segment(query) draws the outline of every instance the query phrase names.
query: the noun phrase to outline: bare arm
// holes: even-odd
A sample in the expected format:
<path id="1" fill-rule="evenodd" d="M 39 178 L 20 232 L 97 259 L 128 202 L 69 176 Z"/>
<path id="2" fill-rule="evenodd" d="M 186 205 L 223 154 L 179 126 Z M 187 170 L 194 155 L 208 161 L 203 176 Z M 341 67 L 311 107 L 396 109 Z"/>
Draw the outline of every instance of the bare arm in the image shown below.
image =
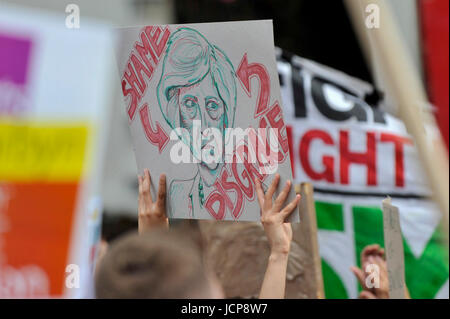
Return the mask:
<path id="1" fill-rule="evenodd" d="M 276 254 L 272 253 L 269 257 L 268 263 L 265 275 L 261 289 L 259 299 L 284 299 L 285 295 L 286 277 L 287 266 L 288 258 L 288 254 Z"/>
<path id="2" fill-rule="evenodd" d="M 270 245 L 271 251 L 267 267 L 260 294 L 260 299 L 283 299 L 285 295 L 286 275 L 289 250 L 292 239 L 292 229 L 290 223 L 284 223 L 285 219 L 292 213 L 297 206 L 301 195 L 297 195 L 295 199 L 283 208 L 284 202 L 288 196 L 292 182 L 288 181 L 282 191 L 273 203 L 273 196 L 278 185 L 280 178 L 278 173 L 265 195 L 259 180 L 255 179 L 256 190 L 261 211 L 261 220 Z"/>

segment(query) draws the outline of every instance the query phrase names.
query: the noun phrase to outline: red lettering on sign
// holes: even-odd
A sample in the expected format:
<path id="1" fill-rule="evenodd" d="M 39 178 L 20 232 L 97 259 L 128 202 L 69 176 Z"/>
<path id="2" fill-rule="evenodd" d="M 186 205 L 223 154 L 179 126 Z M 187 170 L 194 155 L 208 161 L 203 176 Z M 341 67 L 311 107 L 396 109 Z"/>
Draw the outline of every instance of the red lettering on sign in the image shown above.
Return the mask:
<path id="1" fill-rule="evenodd" d="M 285 124 L 282 115 L 281 109 L 277 101 L 271 108 L 267 113 L 266 116 L 269 122 L 271 127 L 278 130 L 278 139 L 279 143 L 281 146 L 284 153 L 287 153 L 289 149 L 288 142 L 286 134 Z"/>
<path id="2" fill-rule="evenodd" d="M 244 185 L 237 170 L 237 159 L 235 154 L 234 156 L 232 165 L 232 170 L 235 177 L 236 177 L 236 181 L 241 188 L 243 193 L 245 194 L 247 198 L 252 199 L 254 191 L 253 186 L 253 181 L 250 177 L 249 173 L 244 169 L 242 172 L 242 178 L 248 182 L 248 186 Z"/>
<path id="3" fill-rule="evenodd" d="M 406 144 L 412 144 L 412 141 L 408 138 L 403 137 L 392 134 L 386 133 L 381 133 L 380 138 L 381 142 L 390 142 L 394 144 L 395 156 L 395 182 L 396 186 L 400 187 L 404 187 L 405 183 L 404 178 L 404 157 L 403 146 Z"/>
<path id="4" fill-rule="evenodd" d="M 364 165 L 367 167 L 367 185 L 372 186 L 377 184 L 377 174 L 376 151 L 376 144 L 375 133 L 369 132 L 367 134 L 367 145 L 365 153 L 361 153 L 353 152 L 349 150 L 349 131 L 340 131 L 340 166 L 341 184 L 349 184 L 349 168 L 351 164 L 355 164 Z"/>
<path id="5" fill-rule="evenodd" d="M 311 130 L 306 133 L 303 137 L 300 142 L 299 153 L 300 160 L 303 168 L 305 172 L 311 179 L 316 180 L 325 180 L 329 182 L 334 183 L 334 159 L 332 156 L 326 155 L 322 157 L 322 161 L 324 168 L 323 172 L 318 172 L 313 169 L 309 161 L 309 155 L 310 145 L 313 140 L 318 139 L 327 145 L 334 145 L 334 142 L 331 136 L 327 133 L 323 131 L 319 130 Z"/>
<path id="6" fill-rule="evenodd" d="M 217 192 L 212 192 L 208 197 L 205 203 L 205 208 L 215 220 L 222 220 L 225 216 L 225 199 L 221 194 Z M 217 202 L 219 206 L 217 211 L 216 212 L 213 206 Z"/>
<path id="7" fill-rule="evenodd" d="M 137 105 L 141 97 L 140 93 L 135 86 L 134 83 L 136 83 L 141 86 L 137 78 L 134 70 L 131 64 L 129 62 L 122 78 L 122 90 L 124 97 L 130 95 L 131 100 L 127 112 L 130 119 L 133 119 L 137 108 Z M 128 83 L 129 88 L 126 87 Z"/>
<path id="8" fill-rule="evenodd" d="M 156 122 L 156 129 L 153 129 L 151 122 L 151 116 L 148 107 L 147 102 L 140 108 L 140 116 L 142 125 L 144 129 L 145 134 L 147 138 L 153 145 L 158 146 L 160 154 L 164 148 L 169 141 L 169 137 L 159 123 L 160 122 Z"/>
<path id="9" fill-rule="evenodd" d="M 254 181 L 255 176 L 259 178 L 258 179 L 262 181 L 263 180 L 263 176 L 256 167 L 252 164 L 251 159 L 251 154 L 249 157 L 249 150 L 247 145 L 242 145 L 238 147 L 236 151 L 239 155 L 243 162 L 245 168 L 251 181 Z M 256 161 L 258 160 L 258 156 L 256 156 Z"/>
<path id="10" fill-rule="evenodd" d="M 140 34 L 141 39 L 141 43 L 136 42 L 135 44 L 135 48 L 136 50 L 139 54 L 142 59 L 146 64 L 148 66 L 150 65 L 150 61 L 147 57 L 149 54 L 156 66 L 158 62 L 158 59 L 155 54 L 154 50 L 150 45 L 150 43 L 146 35 L 146 34 L 150 32 L 152 28 L 151 26 L 147 26 Z"/>
<path id="11" fill-rule="evenodd" d="M 131 63 L 130 62 L 127 64 L 127 68 L 123 76 L 130 86 L 131 87 L 137 87 L 140 91 L 141 94 L 144 90 L 144 86 L 143 82 L 140 81 L 137 76 L 134 68 L 133 68 Z M 140 98 L 140 93 L 139 95 L 139 100 Z"/>
<path id="12" fill-rule="evenodd" d="M 170 34 L 170 30 L 166 27 L 160 40 L 159 39 L 162 31 L 161 27 L 157 26 L 158 27 L 146 27 L 145 30 L 147 36 L 158 58 L 160 58 L 169 38 Z M 151 33 L 152 30 L 154 30 L 153 35 Z M 157 63 L 157 61 L 154 62 Z"/>
<path id="13" fill-rule="evenodd" d="M 269 103 L 270 91 L 270 79 L 267 71 L 263 64 L 255 63 L 248 64 L 247 53 L 245 53 L 243 57 L 237 70 L 236 74 L 249 97 L 251 97 L 251 90 L 250 81 L 253 76 L 259 79 L 259 89 L 258 94 L 257 105 L 254 116 L 256 118 L 266 111 Z"/>
<path id="14" fill-rule="evenodd" d="M 210 194 L 207 198 L 205 203 L 205 207 L 207 211 L 211 214 L 211 216 L 217 220 L 221 220 L 224 219 L 226 210 L 224 209 L 228 208 L 231 212 L 233 209 L 233 204 L 231 200 L 225 191 L 221 184 L 221 180 L 217 179 L 214 185 L 216 189 L 216 191 Z M 215 203 L 219 203 L 218 211 L 215 211 L 213 207 Z M 224 169 L 223 172 L 227 172 Z"/>
<path id="15" fill-rule="evenodd" d="M 151 78 L 169 38 L 170 34 L 170 30 L 166 27 L 160 40 L 160 36 L 162 31 L 160 27 L 156 27 L 147 26 L 140 34 L 141 42 L 135 42 L 134 47 L 139 56 L 132 52 L 127 62 L 127 66 L 122 77 L 122 90 L 124 97 L 130 96 L 131 100 L 127 108 L 127 112 L 130 120 L 133 120 L 138 105 L 147 87 L 147 81 L 151 79 Z M 153 59 L 154 67 L 149 59 L 148 54 Z M 143 73 L 148 77 L 146 81 L 143 77 Z M 155 30 L 153 35 L 151 30 Z"/>
<path id="16" fill-rule="evenodd" d="M 226 203 L 231 203 L 227 205 L 230 210 L 232 210 L 232 214 L 235 219 L 239 218 L 240 214 L 241 214 L 241 210 L 243 203 L 243 195 L 241 190 L 238 184 L 231 182 L 227 182 L 228 176 L 228 171 L 225 169 L 222 174 L 221 179 L 222 185 L 225 190 L 234 190 L 234 191 L 236 195 L 236 203 L 234 206 L 228 195 L 228 194 L 225 193 L 226 198 Z"/>
<path id="17" fill-rule="evenodd" d="M 136 71 L 137 76 L 142 87 L 141 91 L 144 93 L 147 87 L 147 84 L 143 77 L 142 73 L 145 73 L 149 79 L 151 78 L 153 73 L 153 69 L 152 67 L 149 69 L 145 67 L 135 55 L 136 54 L 132 54 L 130 58 Z"/>
<path id="18" fill-rule="evenodd" d="M 323 130 L 313 129 L 306 132 L 300 140 L 298 152 L 301 166 L 308 177 L 315 181 L 326 181 L 332 183 L 338 180 L 345 185 L 350 183 L 349 170 L 350 165 L 355 164 L 367 166 L 366 185 L 369 186 L 377 185 L 377 142 L 386 143 L 392 143 L 394 147 L 395 186 L 400 187 L 405 187 L 405 155 L 404 151 L 405 145 L 412 145 L 413 143 L 410 138 L 400 136 L 390 133 L 381 133 L 377 136 L 375 132 L 366 132 L 366 152 L 354 152 L 349 150 L 349 131 L 339 130 L 339 141 L 335 142 L 330 134 Z M 312 167 L 310 160 L 311 144 L 314 140 L 319 140 L 326 145 L 330 145 L 339 151 L 339 158 L 335 158 L 331 155 L 322 155 L 323 171 L 318 171 Z M 335 175 L 334 164 L 339 159 L 339 174 Z M 289 139 L 291 139 L 289 126 L 287 128 Z M 385 160 L 384 165 L 390 163 Z M 385 153 L 384 156 L 389 156 Z"/>

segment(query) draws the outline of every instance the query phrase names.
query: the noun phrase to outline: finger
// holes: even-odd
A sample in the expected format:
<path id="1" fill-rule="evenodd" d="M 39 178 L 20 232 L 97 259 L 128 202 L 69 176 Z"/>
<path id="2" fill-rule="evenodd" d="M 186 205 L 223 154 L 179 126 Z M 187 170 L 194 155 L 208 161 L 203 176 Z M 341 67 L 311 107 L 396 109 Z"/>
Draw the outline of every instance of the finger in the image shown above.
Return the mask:
<path id="1" fill-rule="evenodd" d="M 386 262 L 382 257 L 378 256 L 375 257 L 375 262 L 380 268 L 382 272 L 386 272 L 387 271 L 387 267 Z"/>
<path id="2" fill-rule="evenodd" d="M 368 254 L 370 254 L 374 256 L 378 255 L 379 254 L 379 250 L 381 249 L 379 245 L 380 244 L 375 244 L 371 245 L 368 251 Z"/>
<path id="3" fill-rule="evenodd" d="M 142 178 L 139 174 L 138 177 L 138 186 L 139 194 L 143 193 L 142 192 Z"/>
<path id="4" fill-rule="evenodd" d="M 143 204 L 143 200 L 142 185 L 143 181 L 142 176 L 138 175 L 138 187 L 139 191 L 138 198 L 138 205 L 140 209 Z"/>
<path id="5" fill-rule="evenodd" d="M 161 174 L 159 181 L 158 191 L 158 195 L 157 204 L 158 205 L 161 207 L 165 207 L 166 199 L 166 178 L 165 174 Z"/>
<path id="6" fill-rule="evenodd" d="M 264 192 L 262 188 L 261 183 L 257 177 L 254 179 L 257 196 L 260 207 L 261 208 L 263 207 L 264 201 Z"/>
<path id="7" fill-rule="evenodd" d="M 285 185 L 283 189 L 278 196 L 275 201 L 274 208 L 275 211 L 280 211 L 282 206 L 284 203 L 288 195 L 291 188 L 291 182 L 292 181 L 288 180 Z"/>
<path id="8" fill-rule="evenodd" d="M 372 292 L 368 291 L 362 291 L 359 296 L 359 299 L 377 299 L 375 295 Z"/>
<path id="9" fill-rule="evenodd" d="M 150 200 L 150 202 L 154 202 L 153 201 L 150 189 L 151 181 L 151 176 L 148 169 L 145 169 L 144 172 L 143 187 L 143 191 L 146 200 Z"/>
<path id="10" fill-rule="evenodd" d="M 379 246 L 378 244 L 371 244 L 373 245 L 368 245 L 364 248 L 362 253 L 365 253 L 363 254 L 368 255 L 373 254 L 378 252 Z"/>
<path id="11" fill-rule="evenodd" d="M 364 280 L 367 279 L 369 273 L 373 273 L 374 269 L 371 267 L 368 266 L 375 264 L 368 261 L 367 261 L 361 265 L 362 271 L 363 269 L 364 276 Z M 373 291 L 374 289 L 375 288 L 370 288 L 365 285 L 361 284 L 365 290 Z"/>
<path id="12" fill-rule="evenodd" d="M 301 195 L 297 194 L 295 198 L 280 212 L 281 218 L 284 220 L 292 213 L 297 206 L 301 198 Z"/>
<path id="13" fill-rule="evenodd" d="M 364 268 L 363 269 L 367 271 L 367 267 L 370 265 L 377 265 L 377 260 L 376 262 L 375 256 L 371 255 L 370 254 L 367 260 L 364 264 Z"/>
<path id="14" fill-rule="evenodd" d="M 354 266 L 350 268 L 352 272 L 355 276 L 360 284 L 364 289 L 366 288 L 365 285 L 364 280 L 365 282 L 365 274 L 362 269 L 359 268 L 355 266 Z"/>
<path id="15" fill-rule="evenodd" d="M 278 184 L 280 179 L 280 175 L 278 174 L 276 174 L 274 179 L 268 189 L 265 196 L 265 200 L 270 200 L 271 203 L 274 194 L 278 186 Z"/>
<path id="16" fill-rule="evenodd" d="M 373 254 L 377 252 L 378 250 L 379 245 L 377 244 L 373 244 L 371 245 L 367 245 L 363 250 L 361 253 L 361 263 L 363 263 L 366 261 L 367 261 L 368 256 Z"/>

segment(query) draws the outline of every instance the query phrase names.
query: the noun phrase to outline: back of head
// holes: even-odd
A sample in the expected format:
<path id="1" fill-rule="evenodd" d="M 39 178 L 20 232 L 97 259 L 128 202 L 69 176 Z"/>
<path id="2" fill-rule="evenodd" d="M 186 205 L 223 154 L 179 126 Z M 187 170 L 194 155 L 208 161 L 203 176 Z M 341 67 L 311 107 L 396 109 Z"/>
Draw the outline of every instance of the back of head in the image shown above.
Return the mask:
<path id="1" fill-rule="evenodd" d="M 191 242 L 186 236 L 165 230 L 158 230 L 141 235 L 132 233 L 116 240 L 112 245 L 100 263 L 96 279 L 96 298 L 211 298 L 210 286 L 206 277 L 199 250 Z"/>

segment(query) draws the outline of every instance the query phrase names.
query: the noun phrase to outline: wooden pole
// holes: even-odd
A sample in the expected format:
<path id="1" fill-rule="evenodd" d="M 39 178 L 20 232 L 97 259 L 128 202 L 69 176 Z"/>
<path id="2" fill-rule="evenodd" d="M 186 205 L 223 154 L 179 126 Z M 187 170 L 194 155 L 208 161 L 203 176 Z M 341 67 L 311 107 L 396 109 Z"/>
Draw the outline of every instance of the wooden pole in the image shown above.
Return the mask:
<path id="1" fill-rule="evenodd" d="M 425 107 L 428 103 L 425 92 L 417 72 L 407 51 L 387 4 L 384 0 L 345 0 L 346 5 L 361 43 L 365 48 L 364 53 L 370 52 L 375 57 L 386 84 L 389 88 L 398 109 L 398 114 L 405 124 L 407 130 L 412 136 L 415 142 L 422 165 L 425 170 L 435 200 L 438 204 L 443 215 L 447 236 L 447 245 L 448 243 L 449 206 L 449 168 L 448 155 L 434 117 Z M 380 24 L 378 28 L 369 29 L 365 27 L 366 14 L 364 10 L 370 4 L 376 4 L 379 9 Z M 365 28 L 365 32 L 360 29 Z"/>
<path id="2" fill-rule="evenodd" d="M 391 199 L 387 197 L 382 203 L 385 252 L 389 283 L 389 299 L 407 299 L 406 290 L 405 277 L 404 273 L 405 269 L 404 264 L 404 252 L 403 241 L 399 217 L 399 209 L 391 204 Z"/>
<path id="3" fill-rule="evenodd" d="M 303 262 L 304 276 L 303 288 L 301 287 L 302 292 L 309 298 L 323 299 L 325 298 L 320 255 L 319 250 L 315 205 L 313 193 L 313 186 L 309 183 L 303 183 L 295 186 L 296 193 L 302 196 L 298 209 L 300 217 L 300 223 L 292 223 L 293 233 L 293 241 L 297 243 L 305 254 Z"/>

